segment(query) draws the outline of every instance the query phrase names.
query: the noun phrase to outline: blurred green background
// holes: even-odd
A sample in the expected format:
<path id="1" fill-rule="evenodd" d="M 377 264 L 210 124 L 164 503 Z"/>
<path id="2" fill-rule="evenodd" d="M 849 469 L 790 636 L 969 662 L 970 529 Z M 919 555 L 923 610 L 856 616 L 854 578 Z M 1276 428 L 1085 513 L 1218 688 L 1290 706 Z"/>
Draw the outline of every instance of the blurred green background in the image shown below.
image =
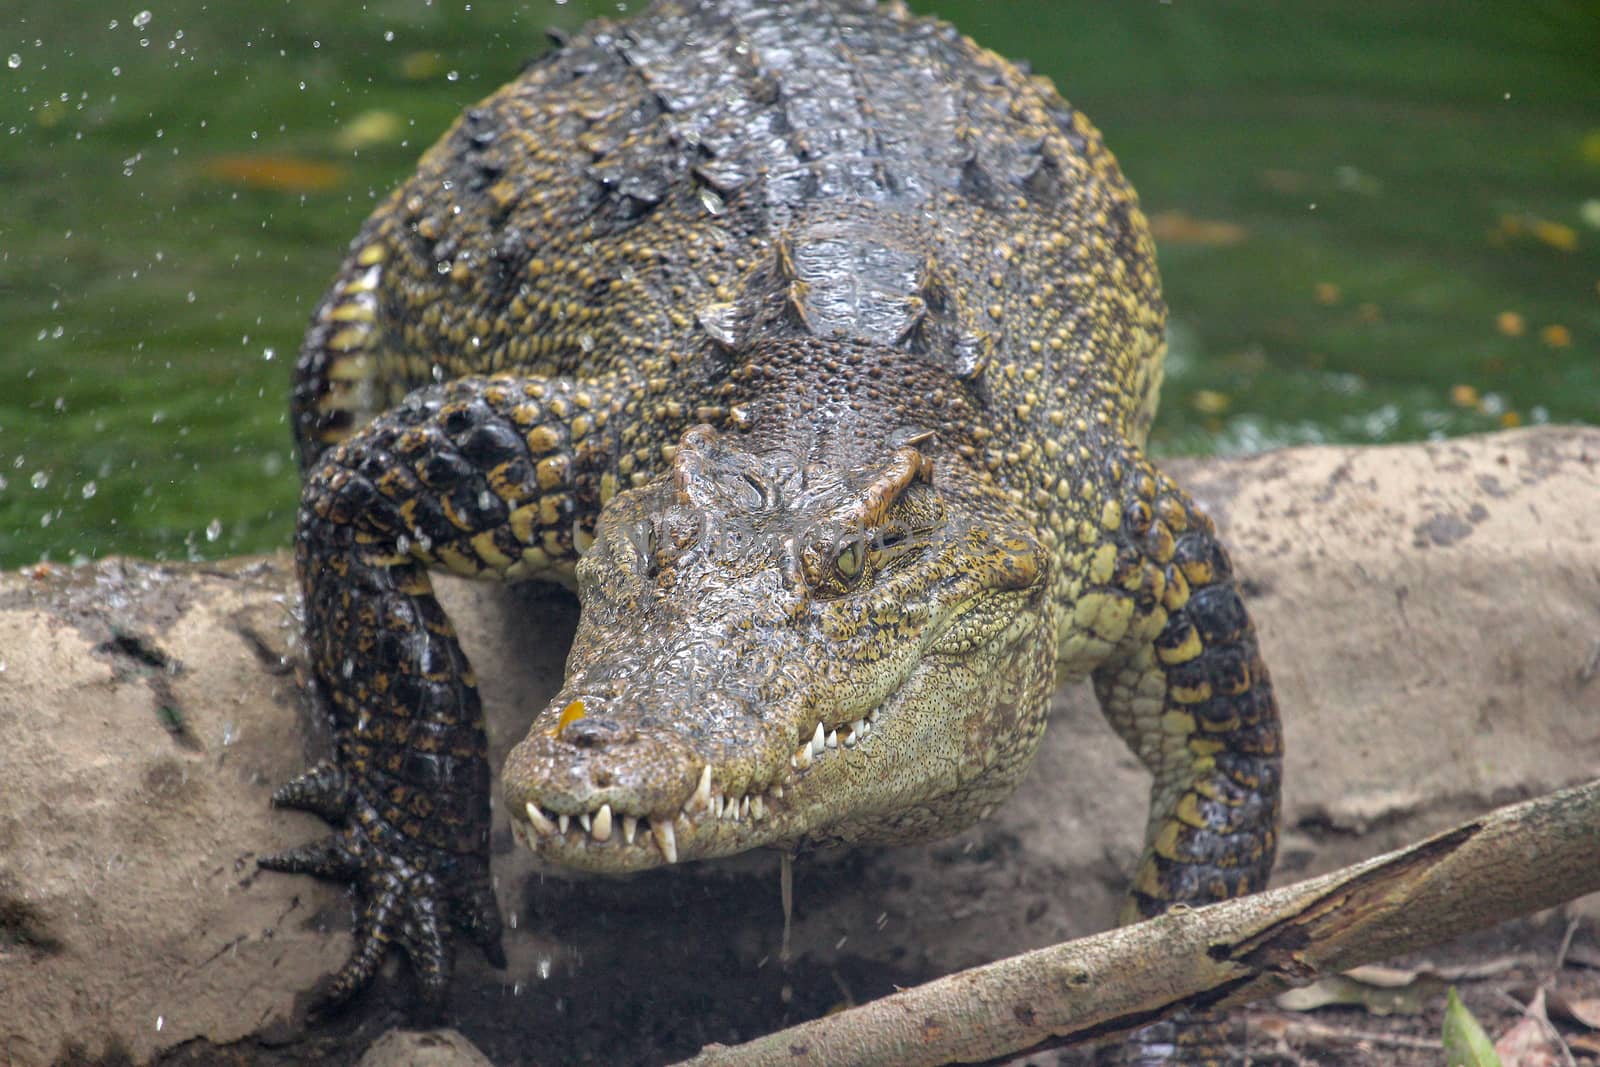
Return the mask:
<path id="1" fill-rule="evenodd" d="M 1103 128 L 1156 224 L 1172 317 L 1172 361 L 1154 444 L 1158 453 L 1239 452 L 1300 443 L 1414 440 L 1544 422 L 1600 422 L 1600 6 L 1591 2 L 1396 4 L 1390 0 L 1034 2 L 920 2 L 997 51 L 1030 60 Z M 211 557 L 287 547 L 297 486 L 284 413 L 288 374 L 304 322 L 361 219 L 460 109 L 507 80 L 544 45 L 543 31 L 640 4 L 489 0 L 382 0 L 337 6 L 300 0 L 172 0 L 151 8 L 89 0 L 8 0 L 0 31 L 0 566 L 128 553 L 169 558 Z"/>

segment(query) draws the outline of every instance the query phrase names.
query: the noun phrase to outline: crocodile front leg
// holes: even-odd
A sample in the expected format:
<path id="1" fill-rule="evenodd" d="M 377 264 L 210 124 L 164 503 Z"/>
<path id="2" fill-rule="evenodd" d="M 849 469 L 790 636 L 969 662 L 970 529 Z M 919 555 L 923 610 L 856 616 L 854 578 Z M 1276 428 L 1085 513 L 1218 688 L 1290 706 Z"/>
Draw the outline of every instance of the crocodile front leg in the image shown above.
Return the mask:
<path id="1" fill-rule="evenodd" d="M 453 922 L 501 966 L 500 920 L 489 878 L 489 779 L 483 718 L 475 681 L 449 620 L 434 596 L 427 568 L 440 565 L 460 574 L 511 579 L 570 568 L 615 484 L 616 435 L 612 424 L 622 406 L 621 390 L 554 379 L 470 378 L 417 391 L 391 412 L 321 455 L 308 475 L 298 520 L 296 557 L 305 606 L 307 646 L 315 693 L 335 719 L 336 757 L 278 790 L 273 802 L 318 813 L 342 828 L 319 843 L 262 858 L 261 867 L 354 882 L 363 898 L 352 954 L 324 996 L 332 1004 L 348 998 L 368 982 L 392 943 L 410 955 L 429 1001 L 441 1001 L 451 972 L 444 928 Z"/>
<path id="2" fill-rule="evenodd" d="M 1110 648 L 1092 674 L 1105 716 L 1154 776 L 1145 846 L 1121 920 L 1125 923 L 1156 915 L 1176 904 L 1202 904 L 1258 891 L 1265 886 L 1275 856 L 1282 748 L 1276 704 L 1250 621 L 1233 580 L 1231 565 L 1212 524 L 1175 485 L 1131 449 L 1117 461 L 1100 527 L 1104 538 L 1093 554 L 1087 581 L 1075 602 L 1074 626 L 1063 649 L 1079 652 Z M 1134 1065 L 1227 1063 L 1236 1036 L 1220 1016 L 1185 1015 L 1147 1027 L 1117 1049 L 1106 1049 L 1102 1062 Z"/>

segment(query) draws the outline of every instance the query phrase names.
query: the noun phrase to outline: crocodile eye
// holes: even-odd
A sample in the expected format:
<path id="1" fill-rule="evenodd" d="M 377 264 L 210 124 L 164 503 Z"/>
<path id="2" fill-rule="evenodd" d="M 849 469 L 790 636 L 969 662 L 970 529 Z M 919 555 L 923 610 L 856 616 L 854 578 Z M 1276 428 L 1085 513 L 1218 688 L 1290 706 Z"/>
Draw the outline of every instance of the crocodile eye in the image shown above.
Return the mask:
<path id="1" fill-rule="evenodd" d="M 865 554 L 863 538 L 859 536 L 854 536 L 839 548 L 833 559 L 833 569 L 846 587 L 852 586 L 861 578 Z"/>

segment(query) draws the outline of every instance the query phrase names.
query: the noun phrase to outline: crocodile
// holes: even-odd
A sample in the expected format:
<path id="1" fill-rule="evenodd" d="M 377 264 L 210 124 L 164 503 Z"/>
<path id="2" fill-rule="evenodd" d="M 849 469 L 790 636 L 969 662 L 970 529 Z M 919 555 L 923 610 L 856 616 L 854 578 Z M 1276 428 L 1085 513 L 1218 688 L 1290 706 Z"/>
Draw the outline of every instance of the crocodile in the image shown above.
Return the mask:
<path id="1" fill-rule="evenodd" d="M 944 22 L 870 0 L 660 0 L 634 19 L 592 22 L 461 117 L 362 227 L 311 322 L 295 368 L 291 405 L 304 482 L 295 539 L 311 690 L 333 719 L 336 754 L 276 792 L 275 804 L 315 811 L 337 827 L 325 840 L 261 859 L 262 867 L 348 881 L 362 898 L 352 954 L 324 992 L 337 1003 L 367 985 L 391 945 L 409 956 L 428 1002 L 445 996 L 455 932 L 502 965 L 501 920 L 488 872 L 491 780 L 477 681 L 431 586 L 430 571 L 501 581 L 556 580 L 576 588 L 582 611 L 562 686 L 506 760 L 499 792 L 517 840 L 553 865 L 614 874 L 747 851 L 928 840 L 960 831 L 1006 802 L 1031 763 L 1056 684 L 1090 678 L 1108 721 L 1153 774 L 1147 834 L 1122 920 L 1261 889 L 1275 856 L 1282 744 L 1272 686 L 1216 527 L 1144 454 L 1163 370 L 1165 309 L 1147 220 L 1099 132 L 1044 79 L 978 45 Z M 1197 1018 L 1148 1028 L 1129 1056 L 1221 1058 L 1220 1023 Z"/>

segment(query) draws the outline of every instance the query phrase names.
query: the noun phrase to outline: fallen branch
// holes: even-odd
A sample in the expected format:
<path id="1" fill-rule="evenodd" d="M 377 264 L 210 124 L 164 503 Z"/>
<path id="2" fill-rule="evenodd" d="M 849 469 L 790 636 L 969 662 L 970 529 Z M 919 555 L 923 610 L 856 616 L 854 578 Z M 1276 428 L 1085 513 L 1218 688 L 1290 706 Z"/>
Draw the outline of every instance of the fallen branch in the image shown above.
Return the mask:
<path id="1" fill-rule="evenodd" d="M 801 1024 L 736 1047 L 709 1045 L 685 1065 L 719 1067 L 873 1064 L 933 1065 L 981 1061 L 1112 1037 L 1188 1007 L 1236 1006 L 1349 968 L 1445 941 L 1600 889 L 1600 785 L 1600 780 L 1504 808 L 1402 850 L 1314 879 L 1239 900 L 1171 913 L 1149 921 L 964 971 L 844 1012 Z"/>

